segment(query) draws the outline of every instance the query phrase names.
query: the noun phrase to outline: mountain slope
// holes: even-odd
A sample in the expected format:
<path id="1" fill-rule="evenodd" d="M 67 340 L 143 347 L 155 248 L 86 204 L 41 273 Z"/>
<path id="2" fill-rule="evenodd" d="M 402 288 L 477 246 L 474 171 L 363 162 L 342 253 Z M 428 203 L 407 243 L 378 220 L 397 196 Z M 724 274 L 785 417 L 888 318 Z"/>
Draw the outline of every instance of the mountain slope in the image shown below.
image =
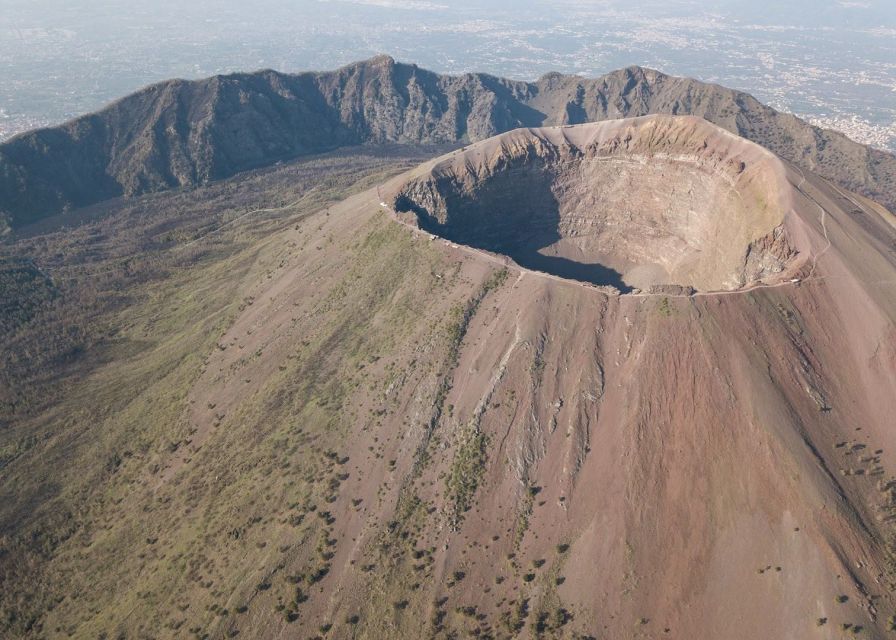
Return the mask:
<path id="1" fill-rule="evenodd" d="M 407 638 L 727 638 L 838 639 L 846 632 L 884 638 L 896 609 L 896 434 L 891 427 L 896 408 L 896 218 L 883 208 L 693 118 L 648 118 L 578 128 L 514 132 L 426 163 L 392 179 L 360 182 L 342 202 L 301 208 L 254 230 L 250 217 L 209 239 L 176 241 L 151 260 L 171 271 L 125 293 L 133 300 L 105 319 L 110 349 L 89 374 L 68 380 L 52 407 L 14 415 L 0 473 L 0 628 L 12 637 Z M 751 175 L 769 181 L 769 219 L 750 231 L 762 238 L 769 222 L 797 253 L 780 273 L 765 275 L 763 285 L 687 294 L 679 288 L 623 295 L 518 265 L 503 255 L 431 235 L 379 204 L 459 165 L 472 192 L 502 172 L 521 171 L 505 157 L 561 157 L 554 185 L 566 185 L 580 150 L 597 143 L 593 156 L 671 171 L 673 162 L 711 161 L 693 171 L 718 186 L 732 176 L 746 201 Z M 710 207 L 706 213 L 733 225 L 759 216 L 757 208 Z M 637 207 L 631 228 L 680 219 Z M 159 209 L 177 195 L 167 193 L 132 211 L 133 219 Z M 654 181 L 632 182 L 631 198 L 653 195 Z M 602 220 L 602 197 L 581 213 Z M 597 171 L 578 187 L 601 187 L 605 176 Z M 218 185 L 222 207 L 238 181 Z M 582 224 L 563 238 L 591 238 Z"/>
<path id="2" fill-rule="evenodd" d="M 593 79 L 550 74 L 533 83 L 505 80 L 482 74 L 443 76 L 381 56 L 330 72 L 289 75 L 271 71 L 215 77 L 191 82 L 175 80 L 148 87 L 100 111 L 57 127 L 26 133 L 0 145 L 0 219 L 16 227 L 55 213 L 121 195 L 126 196 L 203 183 L 288 158 L 360 143 L 450 143 L 475 141 L 519 127 L 578 123 L 654 113 L 698 115 L 772 150 L 780 156 L 892 208 L 896 207 L 896 158 L 764 106 L 746 94 L 690 79 L 672 77 L 636 66 Z"/>

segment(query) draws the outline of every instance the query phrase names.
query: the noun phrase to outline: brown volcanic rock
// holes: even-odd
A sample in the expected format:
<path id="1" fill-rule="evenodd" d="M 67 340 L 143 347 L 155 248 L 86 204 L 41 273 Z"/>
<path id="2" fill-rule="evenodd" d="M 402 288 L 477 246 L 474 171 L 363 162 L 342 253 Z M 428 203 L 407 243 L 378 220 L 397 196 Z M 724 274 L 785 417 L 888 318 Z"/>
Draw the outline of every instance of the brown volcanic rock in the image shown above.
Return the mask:
<path id="1" fill-rule="evenodd" d="M 195 185 L 284 159 L 352 144 L 389 142 L 436 143 L 476 141 L 514 128 L 569 124 L 657 113 L 700 116 L 767 148 L 786 159 L 893 208 L 896 204 L 896 157 L 856 143 L 839 134 L 813 127 L 793 116 L 776 112 L 743 93 L 634 66 L 594 79 L 550 74 L 534 83 L 510 81 L 482 74 L 443 76 L 381 56 L 330 72 L 289 75 L 271 71 L 215 77 L 191 82 L 175 80 L 151 86 L 93 114 L 54 128 L 26 133 L 0 145 L 0 215 L 18 226 L 73 206 L 80 206 L 113 197 Z"/>
<path id="2" fill-rule="evenodd" d="M 784 232 L 784 219 L 793 197 L 783 163 L 770 152 L 697 117 L 649 116 L 641 118 L 553 128 L 521 129 L 492 138 L 434 161 L 394 195 L 398 211 L 415 211 L 421 228 L 452 240 L 513 257 L 522 266 L 601 285 L 645 289 L 662 284 L 706 290 L 729 290 L 778 281 L 799 267 L 791 263 L 795 252 Z"/>

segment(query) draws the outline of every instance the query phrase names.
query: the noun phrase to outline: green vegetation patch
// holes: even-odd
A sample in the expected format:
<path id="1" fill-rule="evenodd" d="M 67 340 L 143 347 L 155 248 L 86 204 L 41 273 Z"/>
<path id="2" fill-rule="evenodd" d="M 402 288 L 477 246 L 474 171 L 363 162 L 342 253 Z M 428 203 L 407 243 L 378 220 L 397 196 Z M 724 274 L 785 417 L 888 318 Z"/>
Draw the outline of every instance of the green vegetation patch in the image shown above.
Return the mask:
<path id="1" fill-rule="evenodd" d="M 454 524 L 461 518 L 463 513 L 469 510 L 473 504 L 476 491 L 481 482 L 486 467 L 488 439 L 487 435 L 476 429 L 468 428 L 461 435 L 446 482 Z"/>

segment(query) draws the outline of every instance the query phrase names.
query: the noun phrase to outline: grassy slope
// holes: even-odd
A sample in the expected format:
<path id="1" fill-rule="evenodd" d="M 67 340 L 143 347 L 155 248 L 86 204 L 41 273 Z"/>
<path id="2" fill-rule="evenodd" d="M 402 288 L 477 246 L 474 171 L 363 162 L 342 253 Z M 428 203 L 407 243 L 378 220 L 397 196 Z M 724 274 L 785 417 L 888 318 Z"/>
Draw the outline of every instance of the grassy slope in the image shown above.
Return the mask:
<path id="1" fill-rule="evenodd" d="M 376 219 L 358 232 L 358 245 L 343 247 L 357 259 L 348 269 L 330 273 L 315 317 L 278 348 L 289 355 L 265 384 L 221 421 L 217 431 L 170 482 L 155 481 L 172 452 L 191 446 L 188 391 L 202 373 L 205 360 L 246 302 L 255 286 L 298 260 L 313 259 L 298 267 L 312 274 L 314 254 L 285 237 L 284 231 L 294 226 L 300 235 L 327 214 L 311 215 L 324 197 L 336 197 L 362 187 L 394 168 L 380 160 L 363 157 L 350 172 L 332 170 L 329 191 L 267 224 L 233 226 L 186 268 L 176 243 L 142 255 L 162 265 L 157 276 L 98 293 L 88 323 L 106 329 L 93 337 L 71 376 L 51 383 L 65 389 L 54 403 L 20 402 L 7 415 L 9 425 L 2 434 L 2 573 L 3 628 L 14 636 L 42 628 L 44 633 L 92 637 L 119 629 L 178 636 L 190 627 L 198 634 L 226 623 L 228 615 L 294 617 L 298 574 L 310 576 L 326 566 L 325 551 L 310 549 L 332 529 L 310 509 L 324 506 L 344 475 L 334 451 L 352 413 L 345 399 L 365 378 L 361 364 L 390 348 L 422 312 L 428 280 L 409 277 L 436 259 L 427 249 L 412 248 L 406 235 Z M 55 273 L 82 272 L 81 255 L 58 266 Z M 293 580 L 269 589 L 270 575 L 288 571 Z M 111 256 L 89 265 L 99 271 L 118 258 Z"/>

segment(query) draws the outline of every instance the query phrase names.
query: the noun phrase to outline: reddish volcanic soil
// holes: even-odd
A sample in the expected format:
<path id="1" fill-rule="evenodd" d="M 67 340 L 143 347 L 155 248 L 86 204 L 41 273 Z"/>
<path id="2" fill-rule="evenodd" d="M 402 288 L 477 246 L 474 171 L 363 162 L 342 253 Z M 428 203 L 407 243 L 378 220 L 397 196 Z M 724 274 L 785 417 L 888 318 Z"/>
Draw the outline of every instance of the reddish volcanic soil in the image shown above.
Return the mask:
<path id="1" fill-rule="evenodd" d="M 896 218 L 878 205 L 792 167 L 758 147 L 696 118 L 652 117 L 573 127 L 515 131 L 468 147 L 334 206 L 306 245 L 326 247 L 267 282 L 232 328 L 244 352 L 265 351 L 232 380 L 224 374 L 241 354 L 235 349 L 216 351 L 192 394 L 199 434 L 215 412 L 228 412 L 278 369 L 285 328 L 321 308 L 320 295 L 352 264 L 358 228 L 396 232 L 419 254 L 433 255 L 433 288 L 414 294 L 428 301 L 427 317 L 413 319 L 369 371 L 382 385 L 353 391 L 348 403 L 359 415 L 344 441 L 349 486 L 329 508 L 336 520 L 330 573 L 303 604 L 303 619 L 337 621 L 333 637 L 428 637 L 451 630 L 489 629 L 495 637 L 553 637 L 723 639 L 842 638 L 845 623 L 869 637 L 883 637 L 896 606 L 893 594 L 896 505 Z M 372 552 L 390 529 L 408 532 L 416 549 L 432 549 L 419 572 L 397 562 L 367 567 Z M 291 637 L 294 628 L 273 626 L 257 637 Z M 353 610 L 362 614 L 357 634 L 341 621 Z M 391 378 L 386 362 L 416 372 Z M 440 342 L 447 325 L 459 342 Z M 393 330 L 371 318 L 370 331 Z"/>

